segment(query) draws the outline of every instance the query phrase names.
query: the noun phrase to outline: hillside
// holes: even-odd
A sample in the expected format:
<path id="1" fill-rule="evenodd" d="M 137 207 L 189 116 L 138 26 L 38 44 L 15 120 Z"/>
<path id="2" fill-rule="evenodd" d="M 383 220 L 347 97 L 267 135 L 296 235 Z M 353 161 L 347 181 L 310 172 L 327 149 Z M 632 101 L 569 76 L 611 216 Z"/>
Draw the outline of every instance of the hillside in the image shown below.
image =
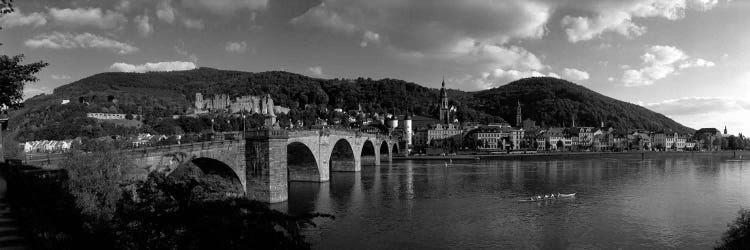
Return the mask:
<path id="1" fill-rule="evenodd" d="M 517 102 L 521 101 L 523 118 L 528 118 L 537 121 L 537 125 L 556 126 L 571 125 L 574 118 L 577 126 L 599 126 L 602 122 L 606 125 L 619 129 L 637 128 L 654 131 L 669 130 L 684 133 L 693 133 L 692 129 L 684 126 L 661 114 L 649 110 L 641 106 L 617 100 L 603 95 L 576 84 L 561 79 L 545 77 L 536 77 L 518 80 L 497 88 L 475 92 L 469 100 L 465 100 L 472 108 L 497 115 L 510 121 L 515 121 Z"/>
<path id="2" fill-rule="evenodd" d="M 140 73 L 100 73 L 57 88 L 51 95 L 40 95 L 27 100 L 23 109 L 11 113 L 12 126 L 19 132 L 19 140 L 57 139 L 78 136 L 94 136 L 106 134 L 116 130 L 120 133 L 133 133 L 133 128 L 124 132 L 108 125 L 104 126 L 85 117 L 85 112 L 101 112 L 142 114 L 146 129 L 158 127 L 161 117 L 190 112 L 196 91 L 205 95 L 228 94 L 232 97 L 244 95 L 272 95 L 276 104 L 294 109 L 289 118 L 306 120 L 307 125 L 317 116 L 327 117 L 322 108 L 352 110 L 360 106 L 367 112 L 394 112 L 402 114 L 409 111 L 422 116 L 437 117 L 438 90 L 395 79 L 319 79 L 286 72 L 276 71 L 256 73 L 201 68 L 188 71 Z M 571 115 L 575 115 L 577 126 L 596 126 L 602 121 L 617 128 L 641 128 L 653 130 L 665 129 L 685 132 L 692 131 L 666 117 L 639 106 L 612 99 L 570 82 L 553 78 L 529 78 L 490 90 L 475 92 L 448 90 L 452 105 L 458 106 L 458 120 L 488 122 L 515 121 L 516 100 L 522 101 L 524 118 L 530 118 L 549 126 L 570 125 Z M 68 99 L 72 103 L 60 105 L 62 99 Z"/>

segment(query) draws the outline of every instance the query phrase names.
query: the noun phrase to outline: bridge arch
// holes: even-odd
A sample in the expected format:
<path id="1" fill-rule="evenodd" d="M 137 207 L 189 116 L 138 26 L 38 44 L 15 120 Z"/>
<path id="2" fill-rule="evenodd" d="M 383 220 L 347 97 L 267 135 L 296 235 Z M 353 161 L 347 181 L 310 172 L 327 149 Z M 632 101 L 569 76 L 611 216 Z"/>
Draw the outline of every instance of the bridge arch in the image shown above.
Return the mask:
<path id="1" fill-rule="evenodd" d="M 342 138 L 337 140 L 332 149 L 329 162 L 330 162 L 330 171 L 334 172 L 339 171 L 349 172 L 354 171 L 358 171 L 357 165 L 357 160 L 359 157 L 354 155 L 354 150 L 350 142 L 346 138 Z"/>
<path id="2" fill-rule="evenodd" d="M 316 157 L 310 148 L 302 142 L 292 142 L 287 145 L 287 177 L 288 181 L 302 181 L 317 182 L 321 181 L 321 175 Z"/>
<path id="3" fill-rule="evenodd" d="M 362 165 L 378 165 L 379 163 L 379 152 L 380 151 L 376 150 L 375 145 L 372 141 L 368 139 L 369 140 L 365 140 L 362 146 L 361 154 L 360 156 Z"/>
<path id="4" fill-rule="evenodd" d="M 393 143 L 391 147 L 392 148 L 391 150 L 392 156 L 394 155 L 398 155 L 400 152 L 400 148 L 398 144 L 399 143 Z"/>
<path id="5" fill-rule="evenodd" d="M 387 141 L 383 140 L 379 148 L 380 156 L 382 158 L 390 158 L 391 152 L 391 150 Z"/>
<path id="6" fill-rule="evenodd" d="M 170 177 L 175 178 L 184 178 L 184 176 L 192 176 L 200 178 L 204 180 L 219 180 L 220 185 L 218 188 L 226 192 L 240 195 L 244 193 L 244 186 L 238 174 L 227 164 L 222 161 L 216 159 L 205 157 L 197 157 L 181 164 L 169 174 Z"/>

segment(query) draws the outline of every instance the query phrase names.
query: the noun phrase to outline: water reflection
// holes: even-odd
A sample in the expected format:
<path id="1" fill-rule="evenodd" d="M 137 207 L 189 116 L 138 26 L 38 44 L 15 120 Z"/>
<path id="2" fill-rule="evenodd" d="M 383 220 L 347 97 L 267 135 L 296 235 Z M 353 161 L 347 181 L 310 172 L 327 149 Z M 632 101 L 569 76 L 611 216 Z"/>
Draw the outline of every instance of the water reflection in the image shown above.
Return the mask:
<path id="1" fill-rule="evenodd" d="M 329 183 L 314 183 L 294 182 L 289 185 L 289 202 L 273 206 L 292 213 L 319 212 L 335 214 L 336 220 L 317 220 L 319 227 L 308 231 L 308 238 L 316 248 L 333 249 L 429 248 L 448 249 L 503 248 L 710 248 L 719 237 L 740 206 L 750 207 L 750 181 L 750 171 L 739 162 L 729 162 L 725 158 L 685 157 L 644 160 L 633 159 L 558 160 L 546 161 L 456 161 L 449 163 L 412 161 L 364 165 L 359 173 L 332 173 Z M 577 192 L 579 197 L 573 199 L 533 203 L 520 203 L 516 201 L 534 194 Z"/>

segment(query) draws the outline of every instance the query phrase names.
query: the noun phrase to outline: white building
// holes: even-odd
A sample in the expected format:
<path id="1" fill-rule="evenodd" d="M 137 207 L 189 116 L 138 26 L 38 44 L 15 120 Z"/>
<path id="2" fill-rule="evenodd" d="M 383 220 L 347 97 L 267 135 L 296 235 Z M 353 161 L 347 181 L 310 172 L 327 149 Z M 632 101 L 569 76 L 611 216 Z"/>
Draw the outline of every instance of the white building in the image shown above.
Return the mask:
<path id="1" fill-rule="evenodd" d="M 101 113 L 87 113 L 87 117 L 102 120 L 120 120 L 125 119 L 125 114 L 102 113 Z"/>

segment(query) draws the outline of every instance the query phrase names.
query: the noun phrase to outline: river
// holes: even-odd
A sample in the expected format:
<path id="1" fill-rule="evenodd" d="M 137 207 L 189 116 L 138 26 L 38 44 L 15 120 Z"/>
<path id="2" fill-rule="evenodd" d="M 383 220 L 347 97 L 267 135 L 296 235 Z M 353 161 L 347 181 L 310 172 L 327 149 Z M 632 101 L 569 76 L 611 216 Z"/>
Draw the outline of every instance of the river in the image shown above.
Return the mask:
<path id="1" fill-rule="evenodd" d="M 692 156 L 686 155 L 643 160 L 605 158 L 568 160 L 520 161 L 486 160 L 480 161 L 398 161 L 377 166 L 364 166 L 360 173 L 333 173 L 329 183 L 291 182 L 288 202 L 275 204 L 274 208 L 292 213 L 317 212 L 333 214 L 335 219 L 316 219 L 317 227 L 306 230 L 307 239 L 315 249 L 524 249 L 532 248 L 551 249 L 708 249 L 715 245 L 741 207 L 750 207 L 750 162 L 731 161 L 729 157 Z M 552 201 L 523 203 L 517 201 L 534 194 L 557 193 L 577 193 L 576 198 Z"/>

